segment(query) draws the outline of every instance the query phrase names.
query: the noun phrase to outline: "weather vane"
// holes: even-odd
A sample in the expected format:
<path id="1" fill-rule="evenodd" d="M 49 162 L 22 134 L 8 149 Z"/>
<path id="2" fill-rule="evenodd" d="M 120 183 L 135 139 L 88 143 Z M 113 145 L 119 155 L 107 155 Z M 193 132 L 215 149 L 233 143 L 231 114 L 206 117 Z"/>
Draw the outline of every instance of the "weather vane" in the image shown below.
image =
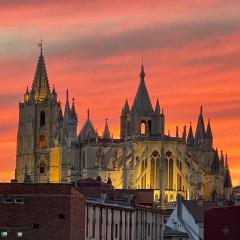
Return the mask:
<path id="1" fill-rule="evenodd" d="M 40 47 L 42 53 L 42 50 L 43 42 L 42 37 L 39 43 L 38 42 L 38 47 Z"/>

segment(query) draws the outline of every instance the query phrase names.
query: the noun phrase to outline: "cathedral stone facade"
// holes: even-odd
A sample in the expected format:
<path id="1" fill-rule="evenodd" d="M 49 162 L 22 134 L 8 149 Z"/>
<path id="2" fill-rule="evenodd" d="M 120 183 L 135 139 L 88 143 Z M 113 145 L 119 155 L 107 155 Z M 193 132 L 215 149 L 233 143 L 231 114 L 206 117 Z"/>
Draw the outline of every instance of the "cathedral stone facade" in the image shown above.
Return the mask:
<path id="1" fill-rule="evenodd" d="M 27 182 L 42 183 L 51 182 L 55 183 L 62 182 L 75 182 L 84 178 L 100 178 L 104 181 L 110 181 L 115 188 L 134 189 L 153 189 L 155 201 L 162 203 L 174 202 L 178 194 L 187 199 L 209 199 L 230 199 L 232 185 L 226 155 L 213 148 L 213 138 L 210 121 L 205 125 L 202 106 L 200 110 L 195 134 L 194 135 L 191 123 L 188 132 L 184 125 L 181 137 L 177 126 L 175 137 L 165 133 L 165 115 L 157 99 L 154 109 L 150 99 L 145 82 L 144 65 L 141 66 L 140 81 L 134 101 L 131 108 L 126 100 L 121 112 L 120 121 L 120 139 L 115 139 L 111 136 L 107 120 L 105 126 L 103 134 L 100 136 L 94 127 L 90 117 L 90 111 L 88 110 L 86 121 L 79 133 L 77 133 L 78 117 L 75 109 L 74 98 L 70 107 L 67 90 L 64 114 L 54 86 L 51 91 L 50 88 L 42 48 L 41 50 L 31 90 L 26 90 L 23 102 L 19 103 L 19 121 L 17 139 L 16 178 L 17 182 Z"/>

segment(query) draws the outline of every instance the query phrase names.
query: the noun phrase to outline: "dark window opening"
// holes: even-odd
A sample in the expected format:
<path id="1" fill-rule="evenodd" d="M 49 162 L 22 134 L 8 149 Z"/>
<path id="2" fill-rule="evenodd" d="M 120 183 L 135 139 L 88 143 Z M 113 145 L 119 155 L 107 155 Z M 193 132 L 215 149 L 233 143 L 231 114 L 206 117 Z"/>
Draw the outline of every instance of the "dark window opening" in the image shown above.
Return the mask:
<path id="1" fill-rule="evenodd" d="M 148 122 L 148 131 L 149 135 L 152 134 L 152 124 L 150 119 Z"/>
<path id="2" fill-rule="evenodd" d="M 59 214 L 59 219 L 65 219 L 65 214 L 61 214 L 63 213 Z"/>
<path id="3" fill-rule="evenodd" d="M 33 227 L 34 229 L 38 229 L 39 227 L 39 223 L 33 223 Z"/>
<path id="4" fill-rule="evenodd" d="M 41 111 L 40 116 L 40 127 L 46 126 L 45 125 L 45 112 L 43 111 Z"/>
<path id="5" fill-rule="evenodd" d="M 41 162 L 40 165 L 40 174 L 44 174 L 45 172 L 45 166 L 43 162 Z"/>

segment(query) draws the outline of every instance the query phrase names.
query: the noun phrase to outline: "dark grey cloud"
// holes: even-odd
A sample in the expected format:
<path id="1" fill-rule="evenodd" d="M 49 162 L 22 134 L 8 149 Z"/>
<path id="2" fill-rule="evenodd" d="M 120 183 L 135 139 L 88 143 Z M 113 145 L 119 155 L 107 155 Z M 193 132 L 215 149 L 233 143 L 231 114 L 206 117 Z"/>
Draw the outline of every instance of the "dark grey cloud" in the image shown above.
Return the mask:
<path id="1" fill-rule="evenodd" d="M 187 47 L 195 42 L 200 42 L 205 39 L 213 38 L 212 45 L 217 40 L 216 36 L 222 36 L 234 33 L 239 31 L 240 19 L 233 20 L 205 21 L 182 23 L 178 23 L 165 25 L 160 24 L 135 30 L 127 31 L 109 36 L 105 33 L 109 30 L 97 31 L 95 35 L 80 37 L 77 35 L 64 41 L 60 41 L 52 42 L 50 47 L 49 53 L 55 56 L 63 54 L 66 55 L 74 55 L 84 59 L 93 58 L 101 58 L 125 53 L 134 52 L 140 53 L 150 49 L 152 50 L 161 48 L 166 49 L 181 49 Z"/>

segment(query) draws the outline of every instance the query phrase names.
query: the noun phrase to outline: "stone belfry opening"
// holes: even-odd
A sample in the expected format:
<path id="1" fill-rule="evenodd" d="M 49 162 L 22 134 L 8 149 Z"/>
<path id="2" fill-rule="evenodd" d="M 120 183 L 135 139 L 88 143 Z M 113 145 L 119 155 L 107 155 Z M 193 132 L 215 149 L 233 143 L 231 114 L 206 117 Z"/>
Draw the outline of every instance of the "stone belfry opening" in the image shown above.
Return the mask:
<path id="1" fill-rule="evenodd" d="M 154 110 L 153 108 L 146 85 L 145 80 L 145 76 L 144 65 L 142 64 L 140 72 L 140 82 L 137 91 L 132 107 L 130 108 L 127 99 L 124 106 L 122 110 L 120 122 L 120 135 L 121 139 L 128 139 L 135 138 L 140 136 L 143 137 L 143 136 L 148 137 L 154 135 L 164 135 L 165 119 L 164 115 L 160 111 L 160 107 L 158 99 Z"/>

